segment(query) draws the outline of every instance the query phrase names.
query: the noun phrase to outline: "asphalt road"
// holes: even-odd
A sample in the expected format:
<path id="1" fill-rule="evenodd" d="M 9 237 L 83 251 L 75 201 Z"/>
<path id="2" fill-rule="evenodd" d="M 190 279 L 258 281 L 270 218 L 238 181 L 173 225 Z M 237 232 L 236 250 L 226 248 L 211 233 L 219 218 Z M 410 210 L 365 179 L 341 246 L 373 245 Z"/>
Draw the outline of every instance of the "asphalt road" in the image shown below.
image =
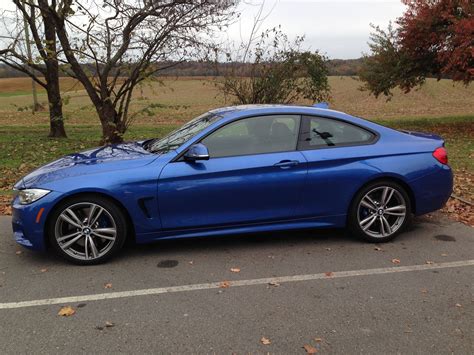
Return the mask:
<path id="1" fill-rule="evenodd" d="M 8 217 L 0 217 L 0 353 L 155 353 L 262 353 L 305 354 L 304 344 L 312 345 L 319 353 L 344 353 L 389 354 L 393 353 L 426 354 L 443 353 L 474 354 L 474 229 L 448 220 L 438 214 L 431 218 L 417 219 L 412 228 L 392 243 L 376 245 L 359 242 L 339 231 L 298 232 L 160 242 L 145 246 L 133 246 L 106 265 L 83 267 L 70 265 L 50 255 L 31 252 L 21 248 L 12 241 Z M 71 305 L 77 313 L 68 317 L 58 316 L 59 309 Z M 267 346 L 261 342 L 263 337 L 269 340 Z M 232 272 L 230 268 L 238 268 L 241 272 Z"/>

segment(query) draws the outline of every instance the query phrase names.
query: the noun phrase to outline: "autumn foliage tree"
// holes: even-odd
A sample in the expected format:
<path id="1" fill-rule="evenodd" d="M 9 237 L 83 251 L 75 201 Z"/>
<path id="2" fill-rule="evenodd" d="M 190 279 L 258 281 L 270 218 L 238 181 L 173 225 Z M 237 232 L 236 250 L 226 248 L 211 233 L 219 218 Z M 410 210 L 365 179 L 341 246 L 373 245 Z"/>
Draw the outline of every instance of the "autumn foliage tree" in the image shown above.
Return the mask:
<path id="1" fill-rule="evenodd" d="M 413 88 L 424 83 L 427 77 L 433 77 L 440 79 L 445 77 L 468 84 L 474 79 L 474 3 L 470 0 L 402 0 L 407 9 L 403 16 L 397 19 L 395 28 L 391 24 L 386 32 L 377 26 L 369 44 L 371 51 L 370 55 L 366 56 L 359 73 L 360 78 L 364 83 L 363 89 L 368 90 L 376 96 L 383 94 L 391 97 L 391 89 L 398 87 L 407 93 Z"/>

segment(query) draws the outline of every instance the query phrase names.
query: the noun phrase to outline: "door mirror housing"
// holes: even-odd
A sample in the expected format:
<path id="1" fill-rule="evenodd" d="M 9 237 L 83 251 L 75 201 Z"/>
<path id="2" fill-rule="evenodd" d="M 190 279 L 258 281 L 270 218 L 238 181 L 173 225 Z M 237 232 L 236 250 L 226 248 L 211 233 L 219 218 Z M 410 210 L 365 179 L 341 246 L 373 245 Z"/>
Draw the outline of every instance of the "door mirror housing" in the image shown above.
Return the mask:
<path id="1" fill-rule="evenodd" d="M 184 155 L 184 159 L 187 161 L 208 160 L 209 160 L 209 153 L 208 149 L 204 144 L 200 143 L 196 144 L 191 145 Z"/>

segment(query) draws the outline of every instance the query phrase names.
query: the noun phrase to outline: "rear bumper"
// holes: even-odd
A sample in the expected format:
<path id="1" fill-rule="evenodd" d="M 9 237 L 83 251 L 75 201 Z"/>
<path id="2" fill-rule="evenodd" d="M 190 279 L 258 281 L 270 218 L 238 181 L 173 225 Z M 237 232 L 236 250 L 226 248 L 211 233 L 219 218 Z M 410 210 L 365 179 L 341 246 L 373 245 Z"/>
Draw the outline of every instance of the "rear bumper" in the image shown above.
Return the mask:
<path id="1" fill-rule="evenodd" d="M 17 197 L 12 203 L 12 222 L 13 236 L 16 242 L 21 245 L 30 249 L 37 250 L 45 250 L 46 246 L 44 233 L 46 220 L 51 208 L 60 195 L 59 193 L 53 191 L 39 200 L 29 205 L 20 205 Z"/>
<path id="2" fill-rule="evenodd" d="M 448 166 L 439 164 L 439 168 L 434 172 L 410 182 L 410 186 L 412 187 L 415 197 L 415 215 L 421 215 L 441 209 L 445 204 L 449 198 L 453 190 L 453 174 L 451 168 Z"/>

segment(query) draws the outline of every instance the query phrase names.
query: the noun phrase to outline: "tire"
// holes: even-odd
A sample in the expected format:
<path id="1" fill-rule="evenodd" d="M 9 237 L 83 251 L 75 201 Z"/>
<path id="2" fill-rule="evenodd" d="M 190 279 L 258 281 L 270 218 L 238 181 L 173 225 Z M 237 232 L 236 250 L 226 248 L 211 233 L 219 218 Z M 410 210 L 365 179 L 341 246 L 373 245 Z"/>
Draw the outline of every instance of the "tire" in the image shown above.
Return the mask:
<path id="1" fill-rule="evenodd" d="M 58 204 L 54 209 L 49 219 L 47 231 L 50 244 L 57 254 L 70 262 L 80 265 L 92 265 L 102 263 L 114 256 L 123 246 L 126 239 L 128 229 L 125 216 L 121 209 L 114 203 L 104 197 L 85 194 L 68 199 Z"/>
<path id="2" fill-rule="evenodd" d="M 361 189 L 356 195 L 353 200 L 350 207 L 348 219 L 348 226 L 351 233 L 371 243 L 381 243 L 391 241 L 411 223 L 412 215 L 411 204 L 409 196 L 406 190 L 399 184 L 389 180 L 382 180 L 370 184 Z"/>

